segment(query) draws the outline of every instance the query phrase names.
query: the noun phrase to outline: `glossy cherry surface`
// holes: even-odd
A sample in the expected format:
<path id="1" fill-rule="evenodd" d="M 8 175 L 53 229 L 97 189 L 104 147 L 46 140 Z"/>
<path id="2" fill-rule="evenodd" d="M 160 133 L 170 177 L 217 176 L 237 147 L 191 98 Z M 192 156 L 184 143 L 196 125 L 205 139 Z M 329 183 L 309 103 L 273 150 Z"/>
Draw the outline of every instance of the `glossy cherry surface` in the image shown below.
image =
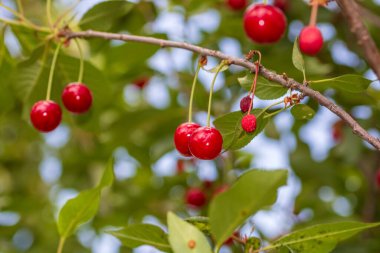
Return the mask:
<path id="1" fill-rule="evenodd" d="M 189 139 L 193 132 L 201 126 L 195 123 L 187 123 L 180 124 L 177 128 L 174 135 L 174 143 L 177 150 L 180 153 L 184 156 L 190 157 L 192 155 L 189 149 Z"/>
<path id="2" fill-rule="evenodd" d="M 30 114 L 30 118 L 33 125 L 38 131 L 45 132 L 49 132 L 53 130 L 60 124 L 62 117 L 62 113 L 61 109 L 59 105 L 53 101 L 42 100 L 35 103 L 32 108 Z"/>
<path id="3" fill-rule="evenodd" d="M 242 10 L 248 5 L 247 0 L 226 0 L 226 3 L 229 8 L 233 10 L 240 11 L 238 10 Z"/>
<path id="4" fill-rule="evenodd" d="M 190 137 L 189 142 L 189 149 L 192 155 L 198 159 L 209 160 L 215 159 L 220 153 L 222 149 L 223 140 L 222 136 L 218 130 L 214 128 L 210 127 L 201 127 L 196 130 L 193 133 Z"/>
<path id="5" fill-rule="evenodd" d="M 256 129 L 256 119 L 255 115 L 251 114 L 247 115 L 246 115 L 242 118 L 241 125 L 244 131 L 246 131 L 248 133 L 254 132 Z"/>
<path id="6" fill-rule="evenodd" d="M 185 198 L 187 204 L 193 207 L 197 207 L 198 208 L 202 207 L 206 204 L 207 200 L 205 193 L 200 189 L 198 188 L 191 188 L 187 190 Z"/>
<path id="7" fill-rule="evenodd" d="M 313 56 L 317 54 L 321 49 L 323 46 L 323 37 L 321 32 L 317 27 L 313 26 L 308 26 L 304 28 L 303 28 L 299 36 L 299 41 L 300 51 L 305 54 L 308 55 Z"/>
<path id="8" fill-rule="evenodd" d="M 244 28 L 247 35 L 250 38 L 255 42 L 264 44 L 265 43 L 273 43 L 279 41 L 285 32 L 287 23 L 286 18 L 282 11 L 278 8 L 274 6 L 262 4 L 254 4 L 245 12 L 244 19 Z"/>
<path id="9" fill-rule="evenodd" d="M 67 85 L 63 91 L 62 96 L 62 100 L 64 105 L 67 110 L 73 113 L 82 113 L 87 112 L 90 108 L 92 104 L 92 94 L 89 88 L 85 85 L 81 83 L 72 83 L 68 85 Z"/>
<path id="10" fill-rule="evenodd" d="M 250 96 L 245 96 L 247 97 L 243 97 L 240 102 L 240 108 L 243 113 L 246 113 L 249 109 L 250 106 L 252 102 L 252 100 Z"/>

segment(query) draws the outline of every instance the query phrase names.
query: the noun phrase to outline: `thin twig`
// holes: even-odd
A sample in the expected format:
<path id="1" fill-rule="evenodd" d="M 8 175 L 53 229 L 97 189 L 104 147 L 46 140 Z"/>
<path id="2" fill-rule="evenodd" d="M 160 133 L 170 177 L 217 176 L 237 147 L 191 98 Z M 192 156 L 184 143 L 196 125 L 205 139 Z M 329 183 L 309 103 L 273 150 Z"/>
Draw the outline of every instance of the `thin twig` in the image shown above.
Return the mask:
<path id="1" fill-rule="evenodd" d="M 116 40 L 136 42 L 151 44 L 157 45 L 161 47 L 165 47 L 180 48 L 197 53 L 201 55 L 216 57 L 222 60 L 226 60 L 231 64 L 238 65 L 248 69 L 254 73 L 256 65 L 248 60 L 227 55 L 219 51 L 209 49 L 183 42 L 178 42 L 150 37 L 132 35 L 102 32 L 89 30 L 80 32 L 74 32 L 67 30 L 62 30 L 59 35 L 68 39 L 78 38 L 82 38 L 86 39 L 91 38 L 99 38 L 109 40 Z M 259 71 L 264 78 L 277 83 L 287 88 L 295 89 L 317 101 L 321 105 L 325 107 L 345 121 L 347 125 L 351 127 L 354 133 L 380 151 L 380 140 L 369 134 L 366 130 L 362 128 L 356 120 L 352 118 L 352 116 L 319 92 L 312 89 L 298 82 L 291 78 L 284 78 L 284 76 L 271 71 L 262 66 L 261 66 Z"/>
<path id="2" fill-rule="evenodd" d="M 348 22 L 351 31 L 356 37 L 357 44 L 363 49 L 364 56 L 366 60 L 369 65 L 373 70 L 380 80 L 380 53 L 377 47 L 368 30 L 363 22 L 363 17 L 360 10 L 360 6 L 357 4 L 355 0 L 336 0 Z"/>

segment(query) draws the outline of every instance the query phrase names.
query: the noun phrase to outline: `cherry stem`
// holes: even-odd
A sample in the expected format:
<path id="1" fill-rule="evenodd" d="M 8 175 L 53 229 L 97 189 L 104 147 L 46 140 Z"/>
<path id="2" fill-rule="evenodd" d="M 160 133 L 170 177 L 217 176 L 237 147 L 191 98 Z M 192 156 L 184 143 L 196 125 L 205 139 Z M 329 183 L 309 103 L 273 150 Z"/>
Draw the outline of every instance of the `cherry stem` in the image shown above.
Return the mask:
<path id="1" fill-rule="evenodd" d="M 46 8 L 46 12 L 49 26 L 52 27 L 53 24 L 52 19 L 51 10 L 52 6 L 51 8 L 52 5 L 51 0 L 47 0 Z"/>
<path id="2" fill-rule="evenodd" d="M 283 103 L 283 101 L 278 101 L 280 102 L 277 102 L 266 107 L 258 114 L 256 118 L 258 118 L 269 109 L 272 107 Z"/>
<path id="3" fill-rule="evenodd" d="M 17 6 L 21 15 L 25 14 L 24 13 L 23 7 L 21 1 L 22 0 L 17 0 L 16 3 L 17 1 Z"/>
<path id="4" fill-rule="evenodd" d="M 265 115 L 264 118 L 266 118 L 274 116 L 283 111 L 289 108 L 285 106 L 285 107 L 272 113 Z"/>
<path id="5" fill-rule="evenodd" d="M 316 26 L 317 18 L 318 11 L 319 5 L 317 1 L 314 1 L 312 4 L 312 13 L 311 11 L 309 26 L 313 26 L 312 27 Z"/>
<path id="6" fill-rule="evenodd" d="M 253 106 L 254 97 L 257 83 L 257 80 L 259 72 L 259 67 L 261 63 L 261 54 L 260 52 L 255 50 L 254 53 L 255 55 L 256 53 L 259 57 L 258 61 L 255 64 L 255 75 L 254 80 L 248 95 L 251 96 L 251 101 L 248 112 L 248 116 L 250 114 Z"/>
<path id="7" fill-rule="evenodd" d="M 78 83 L 82 83 L 84 71 L 84 58 L 82 49 L 80 45 L 80 44 L 76 38 L 75 41 L 75 42 L 77 46 L 80 56 L 80 67 L 79 72 Z"/>
<path id="8" fill-rule="evenodd" d="M 56 65 L 57 60 L 60 49 L 62 44 L 60 43 L 59 43 L 56 49 L 54 54 L 50 71 L 48 82 L 48 86 L 47 91 L 46 100 L 50 100 L 51 96 L 51 92 L 53 80 L 54 72 Z"/>
<path id="9" fill-rule="evenodd" d="M 207 127 L 210 127 L 211 108 L 212 100 L 213 91 L 216 79 L 218 75 L 221 70 L 226 64 L 223 60 L 219 65 L 212 81 L 210 89 L 209 98 L 208 108 L 207 121 Z"/>
<path id="10" fill-rule="evenodd" d="M 57 249 L 57 253 L 61 253 L 63 252 L 63 248 L 66 240 L 66 238 L 62 237 L 61 238 L 59 242 L 58 248 Z"/>
<path id="11" fill-rule="evenodd" d="M 201 67 L 202 67 L 201 60 L 202 59 L 199 59 L 195 74 L 192 86 L 190 98 L 189 104 L 188 121 L 190 124 L 192 121 L 192 116 L 193 102 L 195 90 L 196 85 L 198 77 L 199 72 Z"/>

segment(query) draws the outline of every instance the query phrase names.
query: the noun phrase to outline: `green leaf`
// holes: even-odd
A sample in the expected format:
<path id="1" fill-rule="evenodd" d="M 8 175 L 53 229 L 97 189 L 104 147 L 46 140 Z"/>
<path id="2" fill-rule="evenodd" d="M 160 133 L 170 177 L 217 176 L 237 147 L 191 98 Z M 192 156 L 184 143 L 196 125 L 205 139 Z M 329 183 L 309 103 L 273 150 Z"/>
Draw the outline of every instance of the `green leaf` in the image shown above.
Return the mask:
<path id="1" fill-rule="evenodd" d="M 260 76 L 258 76 L 255 95 L 256 96 L 261 99 L 267 100 L 271 100 L 279 98 L 286 94 L 287 90 L 288 89 L 284 87 L 277 83 L 273 82 L 270 81 Z M 249 91 L 254 80 L 254 74 L 250 73 L 245 76 L 240 78 L 238 78 L 238 80 L 241 86 L 245 89 Z"/>
<path id="2" fill-rule="evenodd" d="M 84 15 L 80 21 L 79 25 L 82 30 L 93 29 L 93 30 L 108 31 L 117 20 L 117 19 L 121 18 L 129 13 L 132 9 L 134 5 L 133 3 L 126 1 L 108 1 L 106 2 L 102 2 L 96 5 L 87 12 Z"/>
<path id="3" fill-rule="evenodd" d="M 257 119 L 257 126 L 256 130 L 252 133 L 247 133 L 242 129 L 241 124 L 241 120 L 244 115 L 241 111 L 232 112 L 224 115 L 215 119 L 213 123 L 215 126 L 221 133 L 223 137 L 223 148 L 226 150 L 234 150 L 242 148 L 251 142 L 253 138 L 257 136 L 265 127 L 269 120 L 268 118 L 262 118 L 266 113 L 262 113 L 262 109 L 255 109 L 250 112 L 257 117 L 260 113 L 261 115 Z"/>
<path id="4" fill-rule="evenodd" d="M 61 238 L 66 238 L 73 234 L 77 228 L 77 227 L 93 218 L 96 214 L 99 208 L 100 198 L 102 188 L 112 185 L 114 178 L 113 168 L 114 160 L 112 157 L 109 161 L 98 186 L 92 189 L 80 192 L 77 196 L 67 201 L 63 207 L 59 212 L 57 226 L 58 224 L 58 230 Z"/>
<path id="5" fill-rule="evenodd" d="M 362 75 L 346 74 L 348 75 L 344 75 L 333 78 L 313 81 L 310 81 L 310 85 L 311 84 L 313 89 L 320 90 L 324 90 L 329 88 L 333 88 L 339 90 L 353 93 L 357 93 L 364 92 L 368 88 L 372 81 L 363 77 Z"/>
<path id="6" fill-rule="evenodd" d="M 224 242 L 235 230 L 239 226 L 250 216 L 259 210 L 274 203 L 277 197 L 277 190 L 280 186 L 285 185 L 287 177 L 287 170 L 281 170 L 266 171 L 262 170 L 250 170 L 242 175 L 230 189 L 216 196 L 210 204 L 209 213 L 211 228 L 211 230 L 216 239 L 216 246 L 221 246 Z"/>
<path id="7" fill-rule="evenodd" d="M 305 64 L 302 53 L 300 52 L 299 45 L 299 39 L 298 36 L 294 42 L 292 56 L 292 61 L 294 66 L 304 74 L 304 78 L 305 76 Z"/>
<path id="8" fill-rule="evenodd" d="M 116 231 L 109 231 L 108 233 L 116 237 L 121 241 L 123 245 L 130 248 L 134 248 L 138 247 L 142 245 L 149 245 L 154 247 L 162 251 L 170 252 L 171 250 L 168 240 L 167 234 L 160 228 L 156 226 L 149 224 L 135 224 Z"/>
<path id="9" fill-rule="evenodd" d="M 291 252 L 304 253 L 327 253 L 332 251 L 336 246 L 338 242 L 346 239 L 366 229 L 380 226 L 380 223 L 371 223 L 373 224 L 357 222 L 338 222 L 340 223 L 321 224 L 297 231 L 287 235 L 277 240 L 272 244 L 262 249 L 263 251 L 281 248 L 286 248 L 291 250 Z"/>
<path id="10" fill-rule="evenodd" d="M 59 233 L 62 238 L 66 238 L 74 233 L 78 226 L 88 221 L 95 216 L 98 210 L 100 201 L 100 192 L 101 192 L 99 188 L 95 188 L 79 193 L 75 198 L 68 200 L 60 212 L 58 219 L 58 227 Z"/>
<path id="11" fill-rule="evenodd" d="M 192 217 L 186 218 L 185 221 L 193 225 L 205 234 L 209 236 L 211 235 L 210 230 L 209 219 L 208 217 L 198 216 L 194 216 Z"/>
<path id="12" fill-rule="evenodd" d="M 202 232 L 197 229 L 196 227 L 181 219 L 171 212 L 169 212 L 168 215 L 169 240 L 171 246 L 174 252 L 175 253 L 212 253 L 212 251 L 208 241 Z"/>
<path id="13" fill-rule="evenodd" d="M 104 172 L 100 182 L 98 188 L 102 189 L 102 188 L 111 186 L 113 184 L 114 178 L 114 159 L 115 158 L 111 157 Z"/>
<path id="14" fill-rule="evenodd" d="M 296 104 L 298 105 L 294 105 L 291 110 L 291 113 L 295 119 L 300 120 L 309 120 L 313 118 L 315 114 L 315 112 L 312 108 L 307 105 L 303 104 Z"/>

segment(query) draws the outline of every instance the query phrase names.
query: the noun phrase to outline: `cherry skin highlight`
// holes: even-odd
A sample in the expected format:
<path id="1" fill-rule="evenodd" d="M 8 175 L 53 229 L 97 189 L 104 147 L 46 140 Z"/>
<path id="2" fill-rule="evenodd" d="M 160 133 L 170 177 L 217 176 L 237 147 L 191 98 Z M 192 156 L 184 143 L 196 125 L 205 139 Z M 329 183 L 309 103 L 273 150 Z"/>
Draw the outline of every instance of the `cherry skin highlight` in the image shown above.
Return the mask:
<path id="1" fill-rule="evenodd" d="M 249 109 L 250 105 L 252 104 L 252 100 L 250 96 L 245 96 L 247 97 L 243 97 L 240 102 L 240 108 L 243 113 L 246 113 Z"/>
<path id="2" fill-rule="evenodd" d="M 206 204 L 207 200 L 205 193 L 200 189 L 198 188 L 191 188 L 187 190 L 185 198 L 187 204 L 192 207 L 200 208 L 204 206 Z"/>
<path id="3" fill-rule="evenodd" d="M 49 132 L 55 129 L 60 124 L 62 117 L 62 113 L 61 109 L 59 105 L 53 101 L 42 100 L 37 102 L 33 105 L 33 106 L 30 113 L 30 118 L 33 125 L 38 131 L 45 132 Z"/>
<path id="4" fill-rule="evenodd" d="M 300 51 L 305 54 L 308 55 L 313 56 L 317 54 L 321 49 L 323 46 L 323 38 L 322 34 L 318 28 L 314 26 L 308 26 L 304 28 L 303 28 L 299 36 L 299 41 Z"/>
<path id="5" fill-rule="evenodd" d="M 247 35 L 250 39 L 257 43 L 263 44 L 268 43 L 273 43 L 278 41 L 281 39 L 285 32 L 287 24 L 286 18 L 282 11 L 278 8 L 274 6 L 262 4 L 255 4 L 246 10 L 244 17 L 244 28 Z"/>
<path id="6" fill-rule="evenodd" d="M 73 113 L 83 113 L 87 112 L 90 108 L 92 104 L 92 94 L 89 88 L 85 85 L 81 83 L 72 83 L 68 85 L 67 85 L 63 91 L 62 96 L 62 100 L 64 105 L 67 110 Z"/>
<path id="7" fill-rule="evenodd" d="M 189 149 L 189 139 L 193 132 L 201 126 L 195 123 L 187 123 L 180 124 L 177 128 L 174 135 L 174 143 L 177 150 L 180 153 L 184 156 L 188 157 L 192 156 L 192 155 Z"/>
<path id="8" fill-rule="evenodd" d="M 212 160 L 216 158 L 220 153 L 222 149 L 223 140 L 222 136 L 218 130 L 214 128 L 210 127 L 201 127 L 196 130 L 193 133 L 190 137 L 189 142 L 189 149 L 192 155 L 198 159 L 207 160 Z"/>
<path id="9" fill-rule="evenodd" d="M 247 0 L 226 0 L 226 3 L 229 8 L 233 10 L 238 11 L 244 9 L 247 5 Z"/>
<path id="10" fill-rule="evenodd" d="M 241 125 L 242 127 L 245 132 L 250 133 L 254 132 L 256 129 L 256 119 L 255 115 L 251 114 L 247 115 L 246 115 L 242 118 Z"/>

